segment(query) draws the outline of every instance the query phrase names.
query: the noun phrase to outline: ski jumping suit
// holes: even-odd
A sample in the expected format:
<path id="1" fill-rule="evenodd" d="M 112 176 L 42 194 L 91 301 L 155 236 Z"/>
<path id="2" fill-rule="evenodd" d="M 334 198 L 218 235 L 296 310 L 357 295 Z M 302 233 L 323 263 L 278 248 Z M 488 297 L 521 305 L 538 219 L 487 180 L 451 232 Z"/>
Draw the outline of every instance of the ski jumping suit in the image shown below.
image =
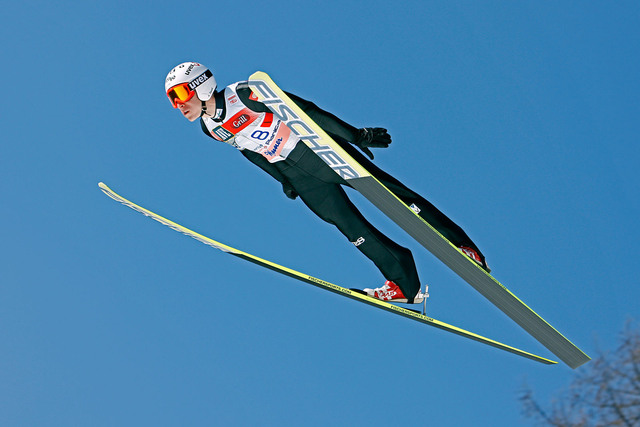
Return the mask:
<path id="1" fill-rule="evenodd" d="M 367 221 L 349 199 L 341 185 L 350 186 L 309 148 L 283 123 L 275 118 L 267 106 L 257 100 L 246 82 L 238 82 L 215 94 L 216 112 L 214 117 L 202 116 L 201 127 L 205 134 L 219 141 L 225 142 L 239 149 L 246 158 L 264 170 L 281 183 L 287 196 L 294 198 L 296 193 L 309 208 L 324 221 L 334 225 L 366 256 L 377 266 L 386 279 L 396 283 L 411 303 L 420 288 L 420 284 L 414 260 L 410 251 L 389 239 Z M 313 120 L 370 173 L 456 246 L 468 246 L 481 253 L 464 231 L 429 202 L 377 167 L 348 142 L 356 141 L 358 129 L 300 97 L 287 93 L 290 98 Z"/>

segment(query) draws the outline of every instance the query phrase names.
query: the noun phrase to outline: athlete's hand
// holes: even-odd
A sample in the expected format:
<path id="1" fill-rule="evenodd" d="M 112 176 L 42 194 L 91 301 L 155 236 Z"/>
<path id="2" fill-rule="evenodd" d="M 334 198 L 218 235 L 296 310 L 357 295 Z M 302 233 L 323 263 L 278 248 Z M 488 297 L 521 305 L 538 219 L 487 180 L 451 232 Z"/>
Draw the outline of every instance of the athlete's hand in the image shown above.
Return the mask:
<path id="1" fill-rule="evenodd" d="M 358 130 L 358 137 L 353 143 L 359 148 L 371 159 L 374 158 L 373 154 L 369 149 L 370 147 L 377 148 L 387 148 L 391 142 L 391 138 L 386 129 L 382 128 L 362 128 Z"/>
<path id="2" fill-rule="evenodd" d="M 292 186 L 292 185 L 287 182 L 282 184 L 283 186 L 283 191 L 287 197 L 293 200 L 295 200 L 298 196 L 298 194 Z"/>

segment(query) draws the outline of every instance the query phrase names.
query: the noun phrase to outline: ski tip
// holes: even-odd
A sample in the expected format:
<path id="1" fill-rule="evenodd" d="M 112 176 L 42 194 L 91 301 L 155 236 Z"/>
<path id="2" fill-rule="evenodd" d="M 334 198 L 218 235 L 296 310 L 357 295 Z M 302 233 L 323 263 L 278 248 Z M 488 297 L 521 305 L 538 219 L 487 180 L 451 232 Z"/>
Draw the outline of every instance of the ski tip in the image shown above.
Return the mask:
<path id="1" fill-rule="evenodd" d="M 104 182 L 99 182 L 98 185 L 102 192 L 108 196 L 116 200 L 120 201 L 120 200 L 119 196 L 114 193 Z"/>
<path id="2" fill-rule="evenodd" d="M 98 184 L 99 188 L 107 195 L 112 192 L 111 190 L 104 182 L 100 181 Z"/>
<path id="3" fill-rule="evenodd" d="M 250 75 L 249 80 L 255 80 L 264 79 L 266 75 L 267 78 L 268 76 L 268 74 L 263 71 L 257 70 L 259 71 L 256 71 L 252 74 Z"/>

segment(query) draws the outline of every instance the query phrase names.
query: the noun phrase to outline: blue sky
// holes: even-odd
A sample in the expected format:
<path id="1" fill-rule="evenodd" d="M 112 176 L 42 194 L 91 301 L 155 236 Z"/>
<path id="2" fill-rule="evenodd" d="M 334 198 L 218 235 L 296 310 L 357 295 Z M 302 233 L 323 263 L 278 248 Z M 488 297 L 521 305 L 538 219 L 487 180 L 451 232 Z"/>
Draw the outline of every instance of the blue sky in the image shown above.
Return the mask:
<path id="1" fill-rule="evenodd" d="M 636 2 L 383 2 L 253 2 L 131 2 L 92 3 L 27 1 L 4 6 L 1 31 L 4 96 L 0 111 L 4 133 L 0 163 L 0 216 L 3 226 L 0 291 L 0 424 L 14 426 L 354 425 L 525 426 L 516 394 L 527 382 L 545 403 L 575 375 L 565 365 L 545 366 L 348 300 L 230 257 L 168 229 L 106 198 L 96 186 L 100 180 L 139 204 L 221 242 L 346 287 L 378 286 L 382 279 L 376 269 L 335 230 L 283 195 L 278 184 L 229 147 L 214 143 L 172 109 L 162 89 L 165 75 L 175 64 L 193 59 L 211 67 L 221 86 L 245 79 L 256 70 L 266 71 L 284 89 L 311 100 L 356 126 L 386 126 L 395 141 L 389 149 L 375 151 L 377 164 L 432 201 L 465 228 L 486 255 L 496 277 L 589 355 L 613 348 L 626 319 L 638 317 L 639 178 L 639 8 Z M 550 358 L 548 352 L 357 194 L 350 193 L 365 215 L 390 237 L 413 250 L 423 282 L 430 284 L 429 316 Z"/>

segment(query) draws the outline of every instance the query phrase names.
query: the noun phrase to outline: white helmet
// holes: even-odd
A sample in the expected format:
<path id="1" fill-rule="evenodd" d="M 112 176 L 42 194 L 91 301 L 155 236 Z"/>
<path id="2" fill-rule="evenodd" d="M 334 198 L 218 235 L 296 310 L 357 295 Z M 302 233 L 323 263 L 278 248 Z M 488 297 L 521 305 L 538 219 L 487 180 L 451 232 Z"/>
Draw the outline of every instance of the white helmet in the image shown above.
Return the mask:
<path id="1" fill-rule="evenodd" d="M 170 89 L 180 85 L 186 84 L 189 91 L 194 91 L 200 101 L 204 102 L 209 100 L 214 93 L 217 86 L 216 81 L 212 73 L 207 67 L 195 62 L 185 62 L 180 64 L 168 73 L 165 82 L 165 91 L 174 105 L 176 106 L 172 97 L 169 93 Z"/>

